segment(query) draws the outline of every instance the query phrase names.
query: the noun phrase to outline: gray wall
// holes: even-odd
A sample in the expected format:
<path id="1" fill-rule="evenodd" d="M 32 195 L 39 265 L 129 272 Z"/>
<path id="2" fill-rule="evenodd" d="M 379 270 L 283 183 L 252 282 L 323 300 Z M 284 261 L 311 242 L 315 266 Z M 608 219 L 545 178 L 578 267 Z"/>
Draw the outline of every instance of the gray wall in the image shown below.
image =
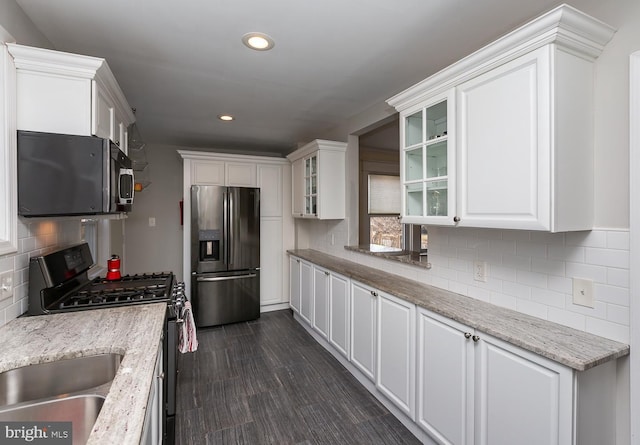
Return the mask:
<path id="1" fill-rule="evenodd" d="M 179 280 L 182 280 L 182 228 L 180 224 L 179 202 L 182 198 L 183 168 L 181 159 L 176 150 L 180 147 L 161 145 L 149 145 L 145 146 L 148 164 L 150 185 L 142 191 L 135 194 L 134 206 L 125 222 L 125 273 L 135 273 L 173 271 Z M 149 218 L 155 218 L 156 223 L 155 227 L 149 227 Z"/>

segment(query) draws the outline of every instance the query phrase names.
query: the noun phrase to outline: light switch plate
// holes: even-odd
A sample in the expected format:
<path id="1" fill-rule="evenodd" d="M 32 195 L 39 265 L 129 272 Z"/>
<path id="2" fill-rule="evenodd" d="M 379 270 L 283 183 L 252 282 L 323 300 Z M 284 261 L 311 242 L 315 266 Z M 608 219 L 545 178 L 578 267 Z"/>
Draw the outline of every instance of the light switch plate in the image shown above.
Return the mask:
<path id="1" fill-rule="evenodd" d="M 573 278 L 573 304 L 594 308 L 594 302 L 593 281 L 588 279 Z"/>

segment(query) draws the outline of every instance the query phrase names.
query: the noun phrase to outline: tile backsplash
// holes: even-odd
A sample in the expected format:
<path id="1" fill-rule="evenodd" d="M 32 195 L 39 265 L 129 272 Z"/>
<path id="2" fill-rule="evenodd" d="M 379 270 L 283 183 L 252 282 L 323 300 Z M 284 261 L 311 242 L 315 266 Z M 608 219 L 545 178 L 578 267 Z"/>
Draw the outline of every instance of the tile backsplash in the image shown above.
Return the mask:
<path id="1" fill-rule="evenodd" d="M 581 232 L 551 233 L 511 230 L 429 227 L 429 259 L 433 268 L 429 270 L 343 250 L 339 242 L 348 240 L 349 225 L 347 220 L 336 224 L 316 224 L 311 227 L 309 247 L 445 289 L 618 341 L 629 343 L 630 303 L 629 280 L 629 231 L 600 229 Z M 581 306 L 573 303 L 573 277 L 593 280 L 594 308 Z M 486 282 L 476 281 L 473 276 L 474 261 L 486 261 L 487 277 Z"/>
<path id="2" fill-rule="evenodd" d="M 59 247 L 75 243 L 80 241 L 80 220 L 46 220 L 30 221 L 19 217 L 18 224 L 18 251 L 13 254 L 0 256 L 0 272 L 13 270 L 13 296 L 0 301 L 0 326 L 24 313 L 27 309 L 28 270 L 29 258 L 52 251 Z"/>

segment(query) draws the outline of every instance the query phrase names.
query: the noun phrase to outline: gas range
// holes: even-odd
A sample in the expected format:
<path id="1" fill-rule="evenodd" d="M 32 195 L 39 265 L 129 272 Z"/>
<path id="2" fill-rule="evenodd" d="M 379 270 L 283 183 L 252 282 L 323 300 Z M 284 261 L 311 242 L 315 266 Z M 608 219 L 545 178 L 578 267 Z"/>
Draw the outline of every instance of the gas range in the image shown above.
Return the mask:
<path id="1" fill-rule="evenodd" d="M 173 274 L 168 272 L 126 275 L 116 280 L 109 280 L 99 277 L 92 280 L 88 278 L 88 269 L 93 263 L 87 243 L 84 243 L 31 259 L 29 273 L 29 315 L 36 315 L 111 307 L 159 302 L 175 303 L 176 293 Z"/>

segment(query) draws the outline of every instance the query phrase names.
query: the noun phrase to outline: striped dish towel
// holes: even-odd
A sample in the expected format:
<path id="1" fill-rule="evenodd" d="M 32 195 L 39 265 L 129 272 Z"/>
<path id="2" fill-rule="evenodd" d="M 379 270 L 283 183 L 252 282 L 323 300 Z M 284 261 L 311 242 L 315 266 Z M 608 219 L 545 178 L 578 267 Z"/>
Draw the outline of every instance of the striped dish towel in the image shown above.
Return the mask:
<path id="1" fill-rule="evenodd" d="M 196 332 L 196 328 L 193 316 L 191 305 L 189 301 L 185 301 L 182 313 L 183 322 L 179 331 L 179 351 L 182 353 L 197 351 L 198 343 Z"/>

